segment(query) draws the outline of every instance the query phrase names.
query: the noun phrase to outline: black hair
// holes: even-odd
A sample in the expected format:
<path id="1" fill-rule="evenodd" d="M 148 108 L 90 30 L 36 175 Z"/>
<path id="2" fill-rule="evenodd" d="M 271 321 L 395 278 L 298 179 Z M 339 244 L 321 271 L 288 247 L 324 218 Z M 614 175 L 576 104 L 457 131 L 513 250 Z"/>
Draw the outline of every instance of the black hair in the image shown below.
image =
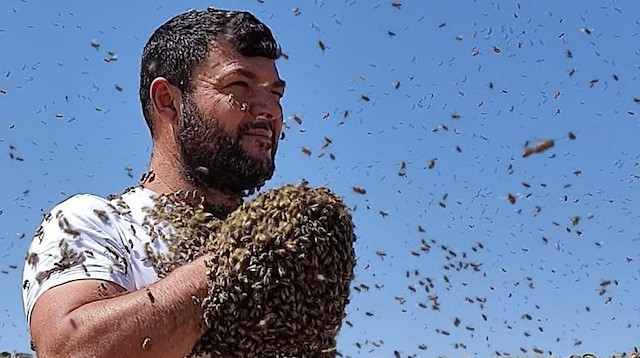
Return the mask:
<path id="1" fill-rule="evenodd" d="M 205 10 L 190 10 L 174 17 L 154 31 L 146 44 L 142 55 L 140 77 L 140 86 L 139 93 L 143 114 L 153 137 L 152 112 L 149 89 L 153 80 L 158 77 L 164 77 L 172 84 L 180 89 L 183 95 L 189 94 L 192 89 L 192 76 L 195 68 L 207 57 L 211 45 L 217 41 L 224 41 L 232 46 L 237 52 L 246 57 L 253 57 L 258 56 L 273 59 L 279 58 L 281 54 L 280 48 L 274 38 L 270 29 L 249 12 L 222 10 L 209 7 Z"/>

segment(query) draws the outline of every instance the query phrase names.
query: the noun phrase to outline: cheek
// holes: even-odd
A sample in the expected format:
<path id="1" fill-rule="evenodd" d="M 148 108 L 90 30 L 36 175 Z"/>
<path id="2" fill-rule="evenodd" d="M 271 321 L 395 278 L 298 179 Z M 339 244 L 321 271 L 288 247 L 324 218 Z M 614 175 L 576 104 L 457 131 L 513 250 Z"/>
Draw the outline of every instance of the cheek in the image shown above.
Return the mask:
<path id="1" fill-rule="evenodd" d="M 204 118 L 214 119 L 217 120 L 221 127 L 225 129 L 228 133 L 237 134 L 239 126 L 245 116 L 245 113 L 242 109 L 242 104 L 232 95 L 228 95 L 220 93 L 202 100 L 200 107 L 203 111 Z"/>

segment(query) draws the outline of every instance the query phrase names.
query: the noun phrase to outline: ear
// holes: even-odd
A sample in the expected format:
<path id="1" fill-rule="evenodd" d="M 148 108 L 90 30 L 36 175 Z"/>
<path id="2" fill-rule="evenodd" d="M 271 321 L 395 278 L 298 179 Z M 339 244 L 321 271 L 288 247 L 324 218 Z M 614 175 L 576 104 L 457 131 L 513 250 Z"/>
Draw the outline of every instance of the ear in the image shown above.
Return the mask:
<path id="1" fill-rule="evenodd" d="M 158 128 L 158 132 L 164 132 L 168 130 L 174 133 L 179 124 L 179 111 L 182 99 L 180 90 L 169 82 L 165 77 L 159 77 L 154 79 L 150 86 L 150 99 L 153 107 L 154 121 L 154 130 Z"/>

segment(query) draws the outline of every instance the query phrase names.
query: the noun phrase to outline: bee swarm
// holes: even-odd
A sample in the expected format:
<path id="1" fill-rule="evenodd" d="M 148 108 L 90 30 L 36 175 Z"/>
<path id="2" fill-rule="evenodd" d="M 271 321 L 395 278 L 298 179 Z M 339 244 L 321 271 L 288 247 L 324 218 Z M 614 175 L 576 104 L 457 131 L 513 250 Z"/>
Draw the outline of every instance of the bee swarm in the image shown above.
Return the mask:
<path id="1" fill-rule="evenodd" d="M 204 320 L 209 328 L 193 350 L 190 356 L 221 357 L 272 357 L 276 358 L 311 357 L 336 357 L 335 339 L 344 317 L 355 264 L 354 242 L 355 238 L 352 219 L 342 200 L 326 188 L 313 188 L 301 183 L 267 191 L 240 206 L 223 221 L 204 211 L 202 205 L 191 205 L 164 197 L 160 198 L 151 216 L 173 226 L 177 232 L 164 238 L 169 246 L 169 254 L 155 259 L 155 264 L 161 276 L 204 253 L 211 253 L 212 257 L 208 262 L 209 295 L 201 303 L 205 311 Z"/>

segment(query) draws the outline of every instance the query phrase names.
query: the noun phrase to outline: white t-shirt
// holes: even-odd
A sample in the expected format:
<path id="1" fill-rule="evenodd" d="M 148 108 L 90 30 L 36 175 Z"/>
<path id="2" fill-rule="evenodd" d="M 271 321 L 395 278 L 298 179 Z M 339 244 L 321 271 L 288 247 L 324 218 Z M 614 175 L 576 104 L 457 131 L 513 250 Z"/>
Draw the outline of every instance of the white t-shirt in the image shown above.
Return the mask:
<path id="1" fill-rule="evenodd" d="M 126 192 L 117 198 L 110 200 L 88 194 L 76 195 L 57 205 L 45 218 L 35 235 L 26 258 L 23 274 L 23 303 L 28 322 L 30 322 L 32 310 L 37 299 L 48 289 L 72 281 L 84 279 L 95 279 L 108 281 L 118 284 L 129 292 L 141 289 L 157 281 L 158 276 L 148 256 L 148 252 L 162 253 L 167 251 L 167 245 L 157 236 L 158 230 L 168 231 L 150 223 L 145 209 L 153 207 L 156 194 L 148 189 L 137 187 Z"/>

